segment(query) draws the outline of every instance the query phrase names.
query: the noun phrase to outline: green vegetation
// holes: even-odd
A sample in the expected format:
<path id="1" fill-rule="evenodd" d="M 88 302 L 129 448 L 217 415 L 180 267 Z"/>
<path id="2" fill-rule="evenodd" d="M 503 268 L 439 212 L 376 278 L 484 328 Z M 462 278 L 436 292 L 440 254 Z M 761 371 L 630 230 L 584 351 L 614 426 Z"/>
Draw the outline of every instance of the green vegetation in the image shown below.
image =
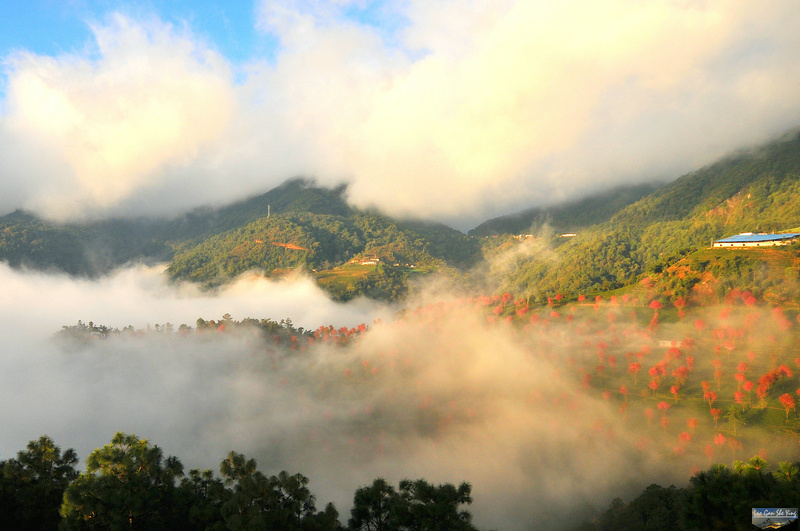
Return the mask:
<path id="1" fill-rule="evenodd" d="M 800 492 L 800 463 L 781 462 L 776 470 L 770 471 L 767 462 L 758 455 L 746 462 L 736 461 L 731 469 L 719 463 L 691 477 L 688 487 L 677 489 L 673 486 L 665 488 L 653 483 L 638 496 L 626 504 L 619 498 L 614 499 L 606 511 L 598 515 L 595 522 L 581 525 L 575 531 L 613 531 L 621 529 L 661 529 L 684 530 L 713 529 L 726 530 L 752 530 L 752 508 L 795 508 Z"/>
<path id="2" fill-rule="evenodd" d="M 651 184 L 634 185 L 618 187 L 612 190 L 595 194 L 581 200 L 553 206 L 529 209 L 518 213 L 487 220 L 468 232 L 473 236 L 488 236 L 506 234 L 525 234 L 539 231 L 544 225 L 548 225 L 560 233 L 576 232 L 584 228 L 605 222 L 622 209 L 655 191 L 659 187 Z"/>
<path id="3" fill-rule="evenodd" d="M 741 249 L 709 248 L 686 254 L 670 256 L 649 267 L 647 272 L 660 296 L 670 299 L 682 297 L 695 304 L 709 304 L 745 292 L 757 300 L 765 300 L 774 305 L 787 305 L 795 307 L 800 303 L 800 276 L 797 271 L 800 260 L 800 247 L 793 245 L 785 247 Z"/>
<path id="4" fill-rule="evenodd" d="M 449 274 L 472 266 L 482 258 L 477 241 L 444 225 L 414 221 L 396 221 L 377 213 L 353 210 L 344 201 L 345 186 L 327 190 L 302 180 L 292 180 L 265 194 L 218 210 L 200 209 L 171 220 L 113 220 L 80 225 L 50 223 L 20 211 L 0 218 L 0 259 L 16 267 L 63 271 L 73 275 L 97 276 L 132 261 L 169 261 L 168 274 L 175 279 L 196 282 L 206 287 L 217 287 L 248 271 L 270 276 L 279 276 L 296 269 L 315 275 L 336 300 L 346 300 L 359 295 L 395 301 L 408 293 L 408 271 L 442 271 Z M 358 268 L 362 262 L 380 263 L 380 267 L 365 272 Z"/>
<path id="5" fill-rule="evenodd" d="M 198 243 L 188 242 L 177 247 L 168 271 L 173 278 L 200 282 L 209 287 L 224 283 L 247 271 L 256 271 L 269 276 L 286 270 L 297 269 L 313 272 L 321 285 L 340 301 L 359 295 L 385 300 L 398 300 L 408 292 L 407 269 L 432 271 L 449 269 L 450 262 L 462 266 L 474 262 L 479 255 L 477 244 L 461 233 L 442 227 L 417 224 L 398 224 L 380 215 L 358 212 L 347 216 L 306 213 L 287 213 L 260 219 L 243 227 L 212 236 Z M 418 227 L 426 236 L 420 235 L 409 227 Z"/>
<path id="6" fill-rule="evenodd" d="M 256 461 L 232 450 L 219 466 L 221 480 L 209 470 L 191 470 L 185 476 L 180 459 L 163 455 L 162 449 L 135 435 L 118 432 L 107 445 L 92 452 L 86 460 L 86 471 L 79 474 L 75 468 L 77 457 L 73 449 L 63 452 L 47 435 L 30 442 L 17 458 L 0 462 L 0 507 L 3 529 L 205 530 L 278 529 L 288 531 L 357 531 L 379 529 L 391 531 L 477 530 L 470 523 L 471 515 L 460 507 L 472 502 L 470 484 L 433 486 L 422 479 L 401 481 L 398 491 L 381 479 L 356 491 L 349 524 L 345 529 L 339 521 L 339 513 L 331 503 L 319 512 L 305 476 L 284 472 L 269 477 L 257 470 Z"/>
<path id="7" fill-rule="evenodd" d="M 60 271 L 73 275 L 94 276 L 107 273 L 118 266 L 134 260 L 151 261 L 163 261 L 171 257 L 171 251 L 164 241 L 158 237 L 158 223 L 153 221 L 137 220 L 128 221 L 112 220 L 100 223 L 64 225 L 44 221 L 24 212 L 17 211 L 0 218 L 0 260 L 6 261 L 13 267 L 25 267 L 34 269 Z"/>
<path id="8" fill-rule="evenodd" d="M 0 258 L 13 266 L 62 271 L 75 275 L 96 276 L 131 261 L 169 261 L 169 273 L 173 279 L 193 281 L 207 287 L 219 286 L 248 271 L 275 277 L 297 269 L 312 274 L 337 301 L 361 295 L 397 301 L 414 288 L 409 281 L 422 273 L 441 272 L 462 285 L 490 285 L 498 292 L 511 291 L 540 302 L 557 292 L 569 297 L 615 290 L 635 284 L 647 275 L 660 275 L 689 254 L 708 247 L 712 240 L 744 231 L 782 231 L 800 225 L 800 133 L 794 133 L 754 151 L 739 153 L 654 190 L 651 185 L 625 187 L 567 204 L 529 211 L 484 222 L 467 236 L 441 224 L 394 220 L 378 213 L 351 208 L 345 201 L 346 186 L 326 190 L 302 179 L 291 180 L 265 194 L 219 209 L 200 209 L 171 220 L 120 220 L 64 225 L 46 222 L 20 211 L 0 218 Z M 714 277 L 745 269 L 752 282 L 766 288 L 775 269 L 758 268 L 743 261 L 737 264 L 726 260 L 711 269 Z M 693 269 L 693 276 L 666 287 L 677 295 L 687 295 L 705 271 Z M 531 233 L 534 241 L 512 239 L 508 234 Z M 735 286 L 723 279 L 721 294 Z M 576 237 L 560 237 L 561 232 L 577 232 Z M 797 263 L 787 261 L 786 269 L 797 270 Z M 370 269 L 352 267 L 377 264 L 382 267 Z M 779 297 L 791 297 L 787 290 Z"/>
<path id="9" fill-rule="evenodd" d="M 125 327 L 121 330 L 100 324 L 96 324 L 92 321 L 85 323 L 79 320 L 76 325 L 64 325 L 56 334 L 59 339 L 75 342 L 79 344 L 96 339 L 103 339 L 124 334 L 134 335 L 149 332 L 159 334 L 169 334 L 176 332 L 181 334 L 195 331 L 199 333 L 210 332 L 233 332 L 247 330 L 255 330 L 261 333 L 262 337 L 273 342 L 287 341 L 301 337 L 310 337 L 314 335 L 313 331 L 306 330 L 302 327 L 295 327 L 291 319 L 287 318 L 277 321 L 267 318 L 260 319 L 246 318 L 240 321 L 233 319 L 230 314 L 225 314 L 219 319 L 215 320 L 197 319 L 194 327 L 183 323 L 176 329 L 172 323 L 156 324 L 146 330 L 137 330 L 131 325 Z"/>
<path id="10" fill-rule="evenodd" d="M 521 255 L 516 258 L 512 268 L 506 268 L 492 279 L 503 290 L 525 293 L 541 300 L 548 294 L 562 293 L 568 296 L 612 290 L 634 283 L 648 272 L 656 272 L 691 251 L 709 247 L 712 240 L 745 231 L 782 231 L 800 224 L 800 133 L 768 145 L 756 152 L 743 153 L 684 176 L 621 210 L 606 222 L 584 228 L 573 238 L 558 238 L 553 235 L 540 236 L 550 248 L 556 250 L 557 260 L 535 255 Z"/>

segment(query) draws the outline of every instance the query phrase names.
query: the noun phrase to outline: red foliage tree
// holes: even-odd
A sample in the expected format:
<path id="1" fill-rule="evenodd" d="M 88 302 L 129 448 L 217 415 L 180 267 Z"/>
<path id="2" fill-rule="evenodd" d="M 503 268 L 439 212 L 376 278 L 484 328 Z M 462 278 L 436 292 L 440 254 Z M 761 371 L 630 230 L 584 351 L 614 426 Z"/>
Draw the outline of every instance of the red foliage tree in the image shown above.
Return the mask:
<path id="1" fill-rule="evenodd" d="M 751 381 L 745 381 L 742 386 L 742 387 L 748 394 L 748 405 L 750 405 L 750 393 L 753 387 L 754 387 L 754 383 Z"/>
<path id="2" fill-rule="evenodd" d="M 686 366 L 680 366 L 674 370 L 673 369 L 672 376 L 675 378 L 677 385 L 683 385 L 686 381 L 689 371 Z"/>
<path id="3" fill-rule="evenodd" d="M 678 400 L 678 397 L 679 387 L 676 385 L 672 385 L 670 388 L 670 392 L 673 396 L 675 401 L 676 404 Z"/>
<path id="4" fill-rule="evenodd" d="M 713 391 L 708 391 L 704 393 L 704 399 L 708 402 L 710 407 L 713 407 L 713 405 L 718 397 L 717 393 Z"/>
<path id="5" fill-rule="evenodd" d="M 711 408 L 710 410 L 710 414 L 711 414 L 714 420 L 715 424 L 715 429 L 717 426 L 718 420 L 721 413 L 721 409 L 715 408 Z"/>
<path id="6" fill-rule="evenodd" d="M 713 459 L 714 453 L 715 452 L 714 448 L 711 444 L 707 444 L 704 450 L 705 454 L 709 460 Z"/>
<path id="7" fill-rule="evenodd" d="M 634 386 L 638 385 L 637 384 L 637 375 L 641 368 L 640 364 L 636 362 L 631 362 L 633 363 L 630 363 L 628 368 L 628 372 L 634 376 Z"/>
<path id="8" fill-rule="evenodd" d="M 786 418 L 788 421 L 789 411 L 795 408 L 795 400 L 789 393 L 785 393 L 779 397 L 779 399 L 784 408 L 786 412 Z"/>
<path id="9" fill-rule="evenodd" d="M 741 391 L 736 391 L 734 394 L 734 398 L 736 403 L 742 405 L 742 409 L 744 412 L 745 407 L 744 406 L 744 393 Z"/>

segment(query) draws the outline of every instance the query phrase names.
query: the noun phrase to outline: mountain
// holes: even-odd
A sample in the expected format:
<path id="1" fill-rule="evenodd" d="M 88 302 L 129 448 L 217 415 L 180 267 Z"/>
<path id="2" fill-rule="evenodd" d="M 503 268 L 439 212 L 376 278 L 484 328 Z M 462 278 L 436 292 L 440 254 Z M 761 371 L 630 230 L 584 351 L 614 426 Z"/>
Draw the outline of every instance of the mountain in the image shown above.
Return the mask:
<path id="1" fill-rule="evenodd" d="M 0 217 L 0 259 L 14 266 L 94 277 L 130 262 L 167 262 L 170 277 L 216 287 L 250 270 L 273 277 L 302 268 L 336 299 L 345 300 L 360 295 L 392 300 L 403 298 L 415 278 L 437 271 L 457 280 L 459 285 L 480 285 L 484 289 L 512 292 L 540 302 L 557 293 L 567 296 L 605 292 L 636 283 L 649 274 L 658 275 L 689 254 L 708 247 L 712 240 L 746 231 L 779 231 L 800 227 L 800 130 L 753 150 L 741 151 L 660 187 L 644 185 L 619 188 L 567 204 L 536 209 L 486 221 L 471 231 L 470 237 L 442 224 L 393 219 L 378 212 L 357 209 L 347 205 L 345 185 L 329 189 L 301 179 L 290 180 L 267 193 L 217 209 L 201 208 L 172 219 L 107 220 L 81 224 L 55 224 L 20 211 Z M 750 280 L 725 280 L 719 290 L 747 289 L 758 267 L 748 267 Z M 559 237 L 564 232 L 577 233 L 573 238 Z M 696 276 L 706 272 L 695 267 Z M 521 233 L 535 236 L 518 238 Z"/>
<path id="2" fill-rule="evenodd" d="M 667 265 L 691 251 L 708 247 L 712 240 L 746 231 L 761 232 L 785 231 L 800 226 L 800 132 L 794 132 L 756 149 L 743 151 L 679 178 L 620 210 L 605 222 L 585 227 L 574 238 L 564 239 L 552 238 L 545 243 L 557 250 L 557 258 L 525 255 L 520 257 L 493 279 L 504 289 L 543 298 L 553 293 L 574 294 L 600 292 L 619 288 L 636 281 L 657 264 Z"/>
<path id="3" fill-rule="evenodd" d="M 608 221 L 614 215 L 624 208 L 658 189 L 659 185 L 653 184 L 640 184 L 618 187 L 578 200 L 557 205 L 527 209 L 517 213 L 487 220 L 468 232 L 471 236 L 488 236 L 504 234 L 520 234 L 537 232 L 544 224 L 550 225 L 557 233 L 573 233 L 583 228 Z"/>
<path id="4" fill-rule="evenodd" d="M 444 225 L 411 220 L 395 220 L 377 213 L 350 208 L 345 199 L 346 187 L 324 188 L 302 179 L 293 179 L 264 194 L 217 209 L 198 209 L 170 220 L 110 220 L 81 224 L 59 224 L 46 221 L 20 210 L 0 218 L 0 258 L 15 267 L 60 271 L 75 275 L 95 277 L 130 262 L 169 262 L 168 272 L 172 278 L 197 282 L 207 287 L 218 286 L 247 271 L 257 271 L 270 277 L 299 268 L 315 274 L 323 287 L 339 300 L 362 294 L 384 299 L 398 299 L 408 291 L 408 277 L 434 271 L 453 271 L 470 267 L 481 259 L 478 241 Z"/>
<path id="5" fill-rule="evenodd" d="M 72 275 L 92 277 L 109 272 L 120 265 L 132 261 L 165 261 L 173 254 L 161 237 L 163 222 L 155 220 L 106 220 L 102 222 L 78 224 L 60 224 L 46 221 L 22 210 L 0 217 L 0 260 L 8 262 L 12 267 L 24 267 L 37 270 L 65 272 Z"/>
<path id="6" fill-rule="evenodd" d="M 180 241 L 207 237 L 240 227 L 267 216 L 303 212 L 312 214 L 348 216 L 354 212 L 348 205 L 345 198 L 346 186 L 341 185 L 332 189 L 318 187 L 308 180 L 298 178 L 287 181 L 281 185 L 265 193 L 218 209 L 204 208 L 196 209 L 164 224 L 161 235 L 165 240 Z"/>

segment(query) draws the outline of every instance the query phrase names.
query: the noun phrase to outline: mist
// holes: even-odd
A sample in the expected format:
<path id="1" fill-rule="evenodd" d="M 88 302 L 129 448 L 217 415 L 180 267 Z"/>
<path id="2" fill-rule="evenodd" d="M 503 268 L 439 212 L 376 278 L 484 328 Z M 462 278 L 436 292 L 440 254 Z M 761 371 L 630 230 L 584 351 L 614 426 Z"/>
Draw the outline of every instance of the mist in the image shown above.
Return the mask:
<path id="1" fill-rule="evenodd" d="M 487 218 L 533 206 L 557 203 L 620 184 L 673 179 L 742 147 L 756 145 L 800 124 L 798 11 L 792 0 L 778 0 L 761 6 L 741 0 L 702 2 L 563 1 L 557 10 L 542 2 L 450 0 L 436 3 L 292 2 L 265 0 L 256 2 L 254 24 L 262 36 L 280 43 L 274 52 L 234 62 L 188 22 L 175 26 L 151 16 L 114 12 L 88 23 L 92 38 L 81 47 L 52 57 L 21 49 L 3 58 L 0 109 L 0 171 L 0 212 L 24 207 L 46 217 L 65 220 L 107 216 L 170 215 L 204 204 L 217 205 L 264 192 L 295 176 L 316 178 L 323 186 L 349 182 L 350 200 L 358 207 L 374 206 L 392 215 L 436 219 L 466 230 Z M 348 9 L 373 7 L 378 21 L 372 24 L 347 16 Z"/>
<path id="2" fill-rule="evenodd" d="M 714 462 L 728 463 L 762 452 L 772 462 L 793 457 L 791 443 L 749 427 L 735 438 L 741 446 L 715 444 L 715 437 L 728 428 L 685 404 L 701 403 L 700 379 L 717 388 L 711 358 L 719 359 L 725 381 L 733 378 L 732 368 L 745 361 L 749 380 L 778 363 L 793 364 L 786 320 L 780 313 L 747 306 L 712 308 L 678 321 L 653 324 L 643 301 L 630 299 L 528 308 L 526 301 L 507 297 L 456 298 L 424 287 L 405 309 L 359 300 L 346 304 L 334 304 L 305 277 L 276 281 L 246 277 L 218 292 L 201 292 L 193 286 L 167 283 L 160 267 L 133 267 L 96 282 L 13 270 L 0 266 L 3 289 L 0 371 L 0 458 L 8 458 L 40 435 L 49 434 L 62 448 L 73 447 L 83 459 L 118 431 L 137 434 L 181 459 L 186 468 L 216 468 L 231 449 L 256 459 L 260 470 L 270 475 L 283 470 L 305 474 L 319 503 L 333 502 L 346 522 L 354 490 L 381 476 L 394 483 L 404 478 L 424 478 L 432 483 L 469 481 L 475 502 L 469 509 L 479 527 L 507 530 L 568 528 L 576 521 L 551 516 L 607 507 L 612 497 L 633 495 L 651 483 L 684 485 L 692 474 Z M 180 334 L 154 331 L 156 323 L 193 324 L 196 318 L 219 319 L 226 312 L 237 320 L 249 317 L 293 320 L 294 325 L 317 331 L 315 339 L 277 343 L 250 330 Z M 56 339 L 55 332 L 79 319 L 118 328 L 130 325 L 148 332 L 77 343 Z M 668 393 L 671 371 L 689 363 L 688 356 L 695 357 L 688 382 L 674 399 Z M 648 387 L 647 369 L 660 363 L 666 370 L 657 392 Z M 353 328 L 364 322 L 369 330 L 331 337 L 330 329 Z M 721 392 L 716 407 L 727 408 L 734 400 Z M 627 368 L 633 361 L 642 364 L 638 380 Z M 697 426 L 686 423 L 694 415 Z"/>

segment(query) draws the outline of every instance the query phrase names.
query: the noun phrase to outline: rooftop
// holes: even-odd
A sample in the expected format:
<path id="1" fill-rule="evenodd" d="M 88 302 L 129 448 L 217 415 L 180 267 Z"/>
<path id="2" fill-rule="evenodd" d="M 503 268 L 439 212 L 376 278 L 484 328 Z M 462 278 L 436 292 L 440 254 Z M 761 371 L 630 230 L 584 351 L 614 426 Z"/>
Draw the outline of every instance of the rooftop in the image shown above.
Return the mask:
<path id="1" fill-rule="evenodd" d="M 800 236 L 800 233 L 775 233 L 771 234 L 759 233 L 743 233 L 718 240 L 716 240 L 716 243 L 737 243 L 756 242 L 777 241 L 791 239 Z"/>

